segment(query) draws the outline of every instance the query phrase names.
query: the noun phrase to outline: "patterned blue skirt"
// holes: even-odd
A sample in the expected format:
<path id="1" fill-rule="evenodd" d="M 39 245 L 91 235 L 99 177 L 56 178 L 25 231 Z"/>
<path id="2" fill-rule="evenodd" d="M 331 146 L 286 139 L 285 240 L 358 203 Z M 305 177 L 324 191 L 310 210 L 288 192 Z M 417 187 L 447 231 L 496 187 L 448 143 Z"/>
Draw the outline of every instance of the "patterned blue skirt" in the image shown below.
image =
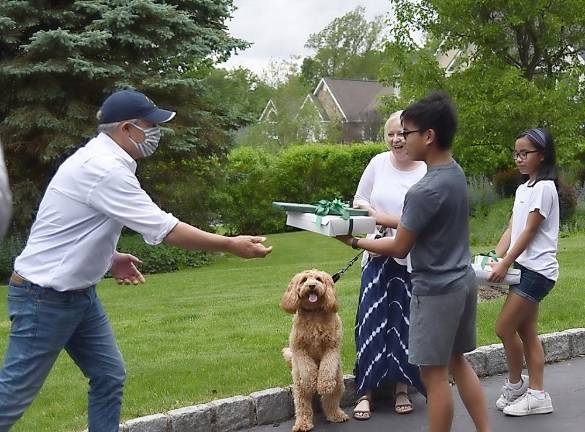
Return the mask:
<path id="1" fill-rule="evenodd" d="M 420 377 L 419 367 L 408 363 L 408 342 L 410 303 L 412 287 L 406 267 L 399 264 L 391 257 L 369 257 L 362 271 L 362 280 L 355 329 L 356 355 L 355 375 L 358 397 L 379 387 L 384 381 L 405 383 L 415 387 L 425 396 L 426 391 Z"/>

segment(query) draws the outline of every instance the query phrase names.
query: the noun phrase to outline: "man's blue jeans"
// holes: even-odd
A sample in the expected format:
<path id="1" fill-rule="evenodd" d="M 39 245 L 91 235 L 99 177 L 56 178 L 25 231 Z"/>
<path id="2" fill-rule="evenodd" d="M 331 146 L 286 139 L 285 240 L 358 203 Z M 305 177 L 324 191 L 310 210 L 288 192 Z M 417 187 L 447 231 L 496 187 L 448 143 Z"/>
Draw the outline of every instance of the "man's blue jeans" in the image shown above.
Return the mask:
<path id="1" fill-rule="evenodd" d="M 85 290 L 63 293 L 40 287 L 26 281 L 21 284 L 11 283 L 8 288 L 8 309 L 11 326 L 10 336 L 3 367 L 0 371 L 0 432 L 7 431 L 18 420 L 37 394 L 63 347 L 89 380 L 88 409 L 88 424 L 90 432 L 118 432 L 125 372 L 123 360 L 117 345 L 110 325 L 93 286 Z"/>

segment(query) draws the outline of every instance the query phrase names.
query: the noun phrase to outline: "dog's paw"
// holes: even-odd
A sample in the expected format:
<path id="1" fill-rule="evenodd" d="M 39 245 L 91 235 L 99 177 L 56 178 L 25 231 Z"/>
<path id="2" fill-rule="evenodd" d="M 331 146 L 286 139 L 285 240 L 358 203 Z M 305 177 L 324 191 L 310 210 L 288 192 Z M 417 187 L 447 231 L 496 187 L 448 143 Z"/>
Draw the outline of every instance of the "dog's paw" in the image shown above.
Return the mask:
<path id="1" fill-rule="evenodd" d="M 307 432 L 312 430 L 314 426 L 313 425 L 312 421 L 311 421 L 307 419 L 297 419 L 294 424 L 293 429 L 292 427 L 292 432 Z"/>
<path id="2" fill-rule="evenodd" d="M 344 411 L 339 408 L 338 408 L 333 416 L 328 416 L 326 417 L 329 422 L 339 423 L 347 421 L 349 417 Z"/>
<path id="3" fill-rule="evenodd" d="M 333 394 L 337 387 L 337 380 L 333 379 L 322 379 L 320 378 L 317 383 L 317 391 L 319 395 L 323 396 Z"/>

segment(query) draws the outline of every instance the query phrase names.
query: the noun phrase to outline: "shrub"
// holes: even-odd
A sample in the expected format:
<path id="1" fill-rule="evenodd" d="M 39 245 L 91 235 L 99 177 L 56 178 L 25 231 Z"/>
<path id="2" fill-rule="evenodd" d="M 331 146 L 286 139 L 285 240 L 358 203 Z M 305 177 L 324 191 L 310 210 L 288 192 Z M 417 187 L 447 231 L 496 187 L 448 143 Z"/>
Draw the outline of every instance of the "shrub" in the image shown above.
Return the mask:
<path id="1" fill-rule="evenodd" d="M 293 146 L 282 153 L 278 161 L 275 192 L 279 201 L 310 203 L 323 199 L 340 198 L 345 201 L 352 200 L 360 178 L 365 168 L 373 156 L 385 149 L 381 144 L 326 145 L 307 145 Z"/>
<path id="2" fill-rule="evenodd" d="M 210 199 L 210 191 L 220 183 L 223 176 L 220 160 L 212 157 L 175 161 L 168 161 L 160 159 L 147 160 L 139 165 L 139 178 L 144 188 L 154 201 L 161 209 L 170 212 L 180 220 L 207 230 L 217 217 Z"/>
<path id="3" fill-rule="evenodd" d="M 572 217 L 564 221 L 562 229 L 566 232 L 585 232 L 585 180 L 581 184 L 577 184 L 575 188 L 575 198 L 576 204 L 574 213 Z"/>
<path id="4" fill-rule="evenodd" d="M 585 180 L 583 180 L 582 184 L 576 186 L 576 195 L 577 209 L 580 210 L 585 210 Z"/>
<path id="5" fill-rule="evenodd" d="M 557 183 L 559 198 L 560 220 L 561 224 L 572 219 L 575 214 L 577 203 L 577 198 L 575 189 L 560 179 Z"/>
<path id="6" fill-rule="evenodd" d="M 197 267 L 209 263 L 211 257 L 208 253 L 200 251 L 188 251 L 164 244 L 164 243 L 154 246 L 146 244 L 140 235 L 136 234 L 123 234 L 119 240 L 117 250 L 124 253 L 129 253 L 140 259 L 143 263 L 139 269 L 143 274 L 162 273 L 175 271 L 189 267 Z"/>
<path id="7" fill-rule="evenodd" d="M 484 175 L 479 177 L 473 177 L 468 179 L 468 197 L 470 216 L 481 212 L 485 213 L 499 198 L 494 186 Z"/>
<path id="8" fill-rule="evenodd" d="M 238 233 L 255 234 L 281 232 L 285 230 L 285 216 L 283 212 L 272 208 L 272 201 L 312 203 L 322 199 L 340 198 L 347 201 L 352 199 L 363 171 L 372 157 L 385 149 L 379 144 L 332 145 L 314 144 L 292 146 L 275 155 L 257 148 L 239 147 L 231 152 L 224 170 L 225 175 L 224 184 L 214 193 L 216 206 L 222 222 L 228 232 L 234 234 Z"/>
<path id="9" fill-rule="evenodd" d="M 559 167 L 558 172 L 559 170 L 559 177 L 563 179 L 563 181 L 570 185 L 574 186 L 578 186 L 584 181 L 581 177 L 585 174 L 585 169 L 577 166 L 568 166 L 566 167 Z"/>
<path id="10" fill-rule="evenodd" d="M 13 271 L 13 266 L 15 258 L 22 252 L 26 243 L 27 235 L 15 233 L 9 233 L 0 244 L 0 280 L 3 282 L 7 282 Z"/>
<path id="11" fill-rule="evenodd" d="M 493 181 L 496 191 L 499 195 L 505 197 L 509 197 L 514 196 L 516 190 L 518 186 L 522 183 L 523 179 L 521 175 L 516 168 L 510 168 L 497 172 L 494 177 Z"/>
<path id="12" fill-rule="evenodd" d="M 470 243 L 472 246 L 483 245 L 493 245 L 494 248 L 508 224 L 511 216 L 513 205 L 513 198 L 506 198 L 496 202 L 482 212 L 478 212 L 470 218 Z"/>
<path id="13" fill-rule="evenodd" d="M 272 201 L 274 201 L 275 173 L 276 156 L 263 149 L 247 147 L 238 147 L 231 152 L 224 170 L 224 183 L 214 194 L 213 200 L 223 226 L 228 233 L 233 234 L 239 233 L 254 234 L 278 232 L 283 223 L 283 213 L 272 208 Z"/>

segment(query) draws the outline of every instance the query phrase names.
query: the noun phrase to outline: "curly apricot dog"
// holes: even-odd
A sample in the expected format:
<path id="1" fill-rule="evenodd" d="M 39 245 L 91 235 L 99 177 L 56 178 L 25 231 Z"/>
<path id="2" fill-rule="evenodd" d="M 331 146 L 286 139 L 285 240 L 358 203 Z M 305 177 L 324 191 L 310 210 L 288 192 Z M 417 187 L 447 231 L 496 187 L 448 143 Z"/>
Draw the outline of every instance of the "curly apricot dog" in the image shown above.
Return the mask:
<path id="1" fill-rule="evenodd" d="M 292 328 L 289 338 L 289 346 L 283 349 L 283 356 L 292 369 L 293 389 L 295 412 L 295 422 L 292 432 L 307 431 L 313 430 L 313 419 L 312 398 L 316 391 L 321 397 L 322 407 L 327 420 L 331 422 L 345 422 L 349 417 L 341 410 L 339 405 L 344 389 L 340 352 L 342 337 L 342 324 L 337 312 L 338 306 L 333 280 L 328 273 L 313 269 L 302 272 L 293 277 L 280 305 L 285 311 L 294 315 Z"/>

